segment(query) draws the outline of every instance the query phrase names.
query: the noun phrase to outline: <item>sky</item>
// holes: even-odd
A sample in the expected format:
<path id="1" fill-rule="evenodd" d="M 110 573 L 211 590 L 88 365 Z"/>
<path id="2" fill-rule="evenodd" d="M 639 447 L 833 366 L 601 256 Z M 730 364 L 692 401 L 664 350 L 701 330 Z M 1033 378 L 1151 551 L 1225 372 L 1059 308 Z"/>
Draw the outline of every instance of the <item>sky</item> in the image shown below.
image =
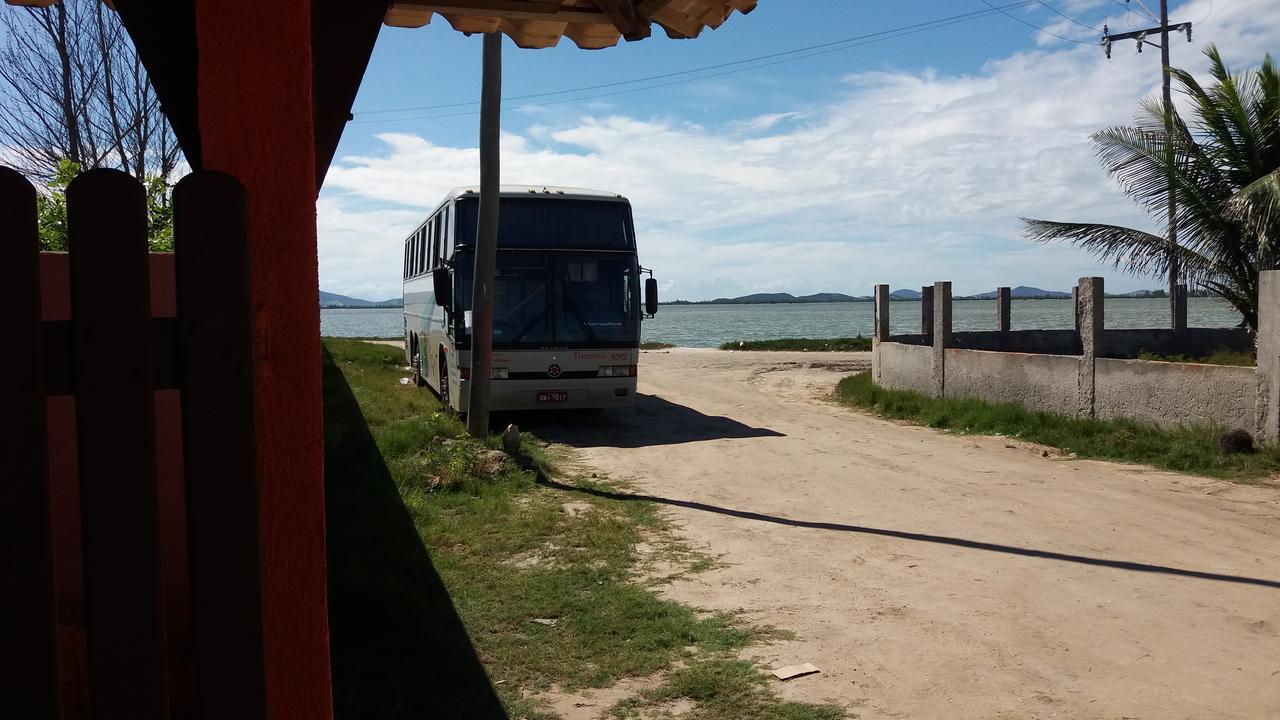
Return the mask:
<path id="1" fill-rule="evenodd" d="M 601 50 L 581 51 L 566 37 L 556 49 L 523 50 L 504 42 L 502 183 L 586 187 L 624 194 L 632 203 L 642 266 L 654 269 L 664 300 L 694 300 L 761 292 L 870 294 L 877 282 L 907 289 L 950 279 L 957 294 L 977 293 L 1007 284 L 1066 290 L 1082 276 L 1101 275 L 1112 293 L 1163 286 L 1160 278 L 1131 277 L 1067 245 L 1038 245 L 1021 238 L 1019 217 L 1120 223 L 1161 233 L 1161 218 L 1147 218 L 1101 170 L 1089 138 L 1099 128 L 1131 122 L 1143 96 L 1159 95 L 1159 49 L 1117 42 L 1109 61 L 1097 43 L 1104 22 L 1114 33 L 1154 26 L 1138 0 L 1035 0 L 995 13 L 1015 0 L 760 0 L 757 9 L 693 40 L 669 40 L 655 24 L 653 38 Z M 383 28 L 318 204 L 320 287 L 369 300 L 399 297 L 402 241 L 453 186 L 478 184 L 478 109 L 481 37 L 458 34 L 440 16 L 424 29 Z M 1170 20 L 1193 22 L 1192 43 L 1179 35 L 1171 45 L 1172 63 L 1205 78 L 1204 46 L 1216 43 L 1234 70 L 1243 72 L 1280 48 L 1280 23 L 1271 0 L 1191 0 L 1171 3 Z"/>

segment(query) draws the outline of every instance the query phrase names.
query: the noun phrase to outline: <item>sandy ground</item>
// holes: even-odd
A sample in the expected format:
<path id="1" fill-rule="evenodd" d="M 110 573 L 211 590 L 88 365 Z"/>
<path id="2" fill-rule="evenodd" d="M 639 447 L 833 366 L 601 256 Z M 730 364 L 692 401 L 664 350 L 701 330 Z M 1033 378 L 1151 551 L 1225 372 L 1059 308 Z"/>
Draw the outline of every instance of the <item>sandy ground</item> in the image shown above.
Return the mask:
<path id="1" fill-rule="evenodd" d="M 670 501 L 669 511 L 690 541 L 721 559 L 722 567 L 667 586 L 667 595 L 706 608 L 743 611 L 750 620 L 793 631 L 795 638 L 750 651 L 771 667 L 811 661 L 823 673 L 774 685 L 788 699 L 838 702 L 863 718 L 1280 718 L 1280 489 L 1251 487 L 1122 465 L 1067 459 L 1006 438 L 960 437 L 872 418 L 824 400 L 838 378 L 869 365 L 869 354 L 736 353 L 679 349 L 642 355 L 639 400 L 636 409 L 539 423 L 538 433 L 579 449 L 584 461 L 614 477 L 632 479 L 635 490 Z"/>

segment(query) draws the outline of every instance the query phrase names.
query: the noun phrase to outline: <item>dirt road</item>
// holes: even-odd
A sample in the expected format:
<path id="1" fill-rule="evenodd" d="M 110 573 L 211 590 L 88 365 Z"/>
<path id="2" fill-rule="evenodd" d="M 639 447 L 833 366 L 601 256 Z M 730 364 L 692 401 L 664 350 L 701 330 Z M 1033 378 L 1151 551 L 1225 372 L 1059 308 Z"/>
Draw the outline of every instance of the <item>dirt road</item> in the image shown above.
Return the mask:
<path id="1" fill-rule="evenodd" d="M 823 673 L 776 685 L 786 698 L 839 702 L 863 718 L 1280 718 L 1280 492 L 1120 465 L 1042 456 L 1041 449 L 1000 438 L 954 436 L 868 417 L 823 400 L 838 378 L 869 365 L 868 354 L 731 353 L 680 349 L 642 355 L 639 404 L 635 411 L 607 413 L 588 422 L 557 422 L 538 432 L 580 449 L 584 460 L 615 477 L 631 478 L 637 491 L 673 501 L 669 510 L 690 540 L 720 558 L 724 566 L 668 586 L 668 595 L 707 608 L 744 611 L 751 620 L 793 631 L 797 637 L 752 651 L 771 666 L 812 661 Z"/>

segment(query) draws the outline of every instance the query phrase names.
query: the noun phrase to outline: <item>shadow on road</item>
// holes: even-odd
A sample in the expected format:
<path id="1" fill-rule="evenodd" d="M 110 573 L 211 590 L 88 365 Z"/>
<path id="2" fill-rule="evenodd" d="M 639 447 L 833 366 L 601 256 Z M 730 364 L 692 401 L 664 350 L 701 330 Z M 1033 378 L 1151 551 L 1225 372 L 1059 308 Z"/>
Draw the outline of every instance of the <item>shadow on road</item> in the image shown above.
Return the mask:
<path id="1" fill-rule="evenodd" d="M 686 406 L 674 403 L 655 395 L 637 394 L 635 408 L 610 410 L 594 413 L 578 411 L 534 412 L 495 414 L 491 426 L 499 429 L 512 421 L 523 430 L 532 430 L 545 440 L 577 447 L 604 447 L 633 448 L 723 439 L 735 439 L 765 437 L 784 437 L 784 434 L 767 428 L 753 427 L 728 417 L 708 415 Z"/>
<path id="2" fill-rule="evenodd" d="M 615 492 L 566 484 L 551 479 L 539 472 L 539 483 L 550 488 L 618 500 L 644 501 L 724 515 L 744 519 L 794 527 L 862 534 L 960 547 L 968 549 L 1147 573 L 1153 573 L 1280 589 L 1280 580 L 1276 580 L 1224 574 L 1136 562 L 1075 555 L 945 536 L 882 528 L 826 522 L 798 520 L 749 511 L 722 507 L 694 501 L 647 495 Z"/>

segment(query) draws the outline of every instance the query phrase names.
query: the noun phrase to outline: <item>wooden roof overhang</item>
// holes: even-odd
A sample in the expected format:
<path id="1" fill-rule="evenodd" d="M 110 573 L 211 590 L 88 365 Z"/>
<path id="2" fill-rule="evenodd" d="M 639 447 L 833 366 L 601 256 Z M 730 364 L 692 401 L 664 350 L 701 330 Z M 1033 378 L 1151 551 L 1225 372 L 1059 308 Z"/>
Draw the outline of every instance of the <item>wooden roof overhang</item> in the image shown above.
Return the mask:
<path id="1" fill-rule="evenodd" d="M 502 32 L 523 48 L 555 47 L 566 36 L 582 49 L 598 49 L 616 45 L 622 39 L 633 41 L 649 37 L 655 23 L 672 39 L 696 38 L 705 28 L 717 28 L 736 11 L 744 14 L 753 11 L 758 0 L 312 0 L 312 63 L 317 189 L 325 176 L 346 123 L 381 25 L 421 28 L 439 15 L 455 30 L 466 33 Z M 118 12 L 139 53 L 192 169 L 202 168 L 197 101 L 197 65 L 195 9 L 196 0 L 102 0 Z M 47 7 L 59 0 L 4 0 L 12 6 Z"/>
<path id="2" fill-rule="evenodd" d="M 718 28 L 735 10 L 745 14 L 754 9 L 757 0 L 394 0 L 385 15 L 385 24 L 400 27 L 420 27 L 430 22 L 434 15 L 440 15 L 456 30 L 466 33 L 502 31 L 521 48 L 543 48 L 557 45 L 562 36 L 567 36 L 581 49 L 597 49 L 616 45 L 621 38 L 632 41 L 650 37 L 652 24 L 658 24 L 669 37 L 677 39 L 695 38 L 706 28 Z"/>

